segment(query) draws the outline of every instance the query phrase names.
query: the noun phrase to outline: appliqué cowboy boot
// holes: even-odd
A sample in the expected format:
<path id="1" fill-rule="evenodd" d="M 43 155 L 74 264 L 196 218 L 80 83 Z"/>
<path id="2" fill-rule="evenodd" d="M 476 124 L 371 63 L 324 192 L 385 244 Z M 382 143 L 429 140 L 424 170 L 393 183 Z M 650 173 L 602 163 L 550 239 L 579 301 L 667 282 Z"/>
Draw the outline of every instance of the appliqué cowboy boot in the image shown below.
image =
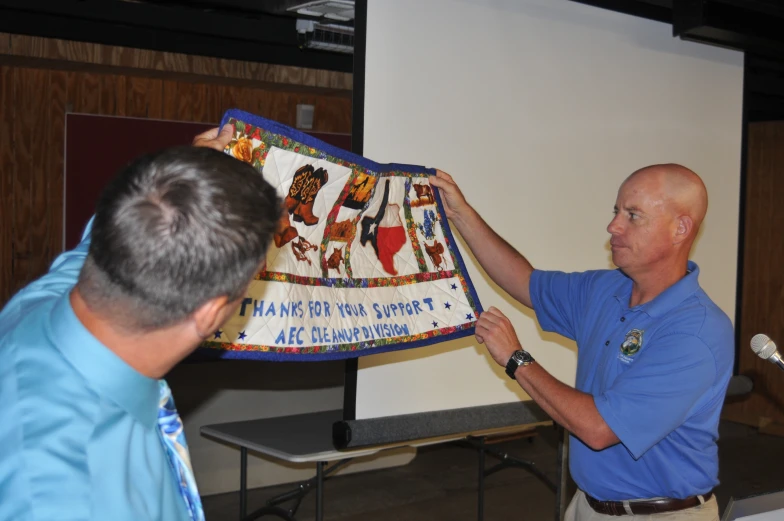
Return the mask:
<path id="1" fill-rule="evenodd" d="M 287 195 L 284 202 L 286 208 L 289 214 L 293 214 L 302 201 L 302 189 L 310 177 L 314 170 L 312 165 L 304 165 L 297 170 L 294 175 Z M 303 219 L 300 219 L 295 216 L 295 221 L 300 221 Z"/>
<path id="2" fill-rule="evenodd" d="M 287 195 L 284 200 L 284 204 L 289 214 L 293 213 L 299 205 L 301 201 L 301 189 L 313 169 L 311 165 L 305 165 L 299 168 L 294 175 L 292 182 Z"/>
<path id="3" fill-rule="evenodd" d="M 276 247 L 281 248 L 286 244 L 298 236 L 297 230 L 290 223 L 288 215 L 284 214 L 278 221 L 275 233 L 274 233 L 273 237 Z"/>
<path id="4" fill-rule="evenodd" d="M 289 214 L 292 214 L 297 207 L 300 203 L 300 201 L 291 196 L 287 195 L 284 201 L 284 204 Z"/>
<path id="5" fill-rule="evenodd" d="M 318 222 L 320 218 L 313 214 L 313 206 L 317 195 L 320 190 L 328 180 L 328 174 L 325 169 L 319 168 L 314 171 L 311 166 L 311 171 L 299 190 L 299 199 L 300 203 L 293 211 L 293 217 L 296 222 L 304 222 L 305 225 L 312 226 Z"/>

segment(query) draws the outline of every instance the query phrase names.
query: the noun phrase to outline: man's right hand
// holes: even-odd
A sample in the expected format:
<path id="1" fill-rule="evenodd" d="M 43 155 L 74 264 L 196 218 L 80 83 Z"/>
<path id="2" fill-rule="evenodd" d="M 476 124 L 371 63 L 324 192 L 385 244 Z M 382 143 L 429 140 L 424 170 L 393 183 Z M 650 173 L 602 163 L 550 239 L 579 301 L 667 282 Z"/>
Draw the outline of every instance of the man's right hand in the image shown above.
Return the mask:
<path id="1" fill-rule="evenodd" d="M 231 140 L 233 135 L 233 126 L 228 124 L 223 126 L 223 128 L 216 127 L 196 136 L 193 140 L 192 145 L 199 147 L 208 147 L 222 152 Z"/>
<path id="2" fill-rule="evenodd" d="M 441 198 L 447 218 L 452 219 L 465 215 L 465 212 L 471 209 L 460 189 L 450 175 L 440 170 L 436 170 L 436 175 L 429 178 L 430 184 L 441 191 Z"/>

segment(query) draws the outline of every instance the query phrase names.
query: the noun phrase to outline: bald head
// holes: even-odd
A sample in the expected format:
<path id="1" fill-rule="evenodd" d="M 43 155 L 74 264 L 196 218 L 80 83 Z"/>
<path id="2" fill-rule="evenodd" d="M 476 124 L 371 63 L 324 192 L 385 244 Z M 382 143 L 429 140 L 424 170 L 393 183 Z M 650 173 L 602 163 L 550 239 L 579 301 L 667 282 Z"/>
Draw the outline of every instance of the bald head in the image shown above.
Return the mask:
<path id="1" fill-rule="evenodd" d="M 688 215 L 694 223 L 693 230 L 694 237 L 706 215 L 708 203 L 707 191 L 700 177 L 693 171 L 681 165 L 675 164 L 662 164 L 645 167 L 634 172 L 624 181 L 624 186 L 628 183 L 638 184 L 656 198 L 659 199 L 665 211 L 670 211 L 678 215 Z"/>

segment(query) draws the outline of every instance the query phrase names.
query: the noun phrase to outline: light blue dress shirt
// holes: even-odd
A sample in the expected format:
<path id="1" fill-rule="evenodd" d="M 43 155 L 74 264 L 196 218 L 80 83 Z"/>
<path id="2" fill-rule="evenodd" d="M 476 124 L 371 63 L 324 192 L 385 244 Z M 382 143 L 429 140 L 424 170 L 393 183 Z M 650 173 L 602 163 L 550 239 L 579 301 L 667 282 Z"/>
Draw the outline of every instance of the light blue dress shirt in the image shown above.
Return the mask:
<path id="1" fill-rule="evenodd" d="M 69 297 L 88 252 L 90 224 L 82 241 L 75 249 L 58 256 L 48 273 L 19 292 L 0 313 L 0 521 L 67 521 L 71 520 L 118 521 L 186 521 L 190 519 L 184 501 L 161 440 L 157 424 L 159 382 L 135 371 L 87 331 L 74 314 Z"/>

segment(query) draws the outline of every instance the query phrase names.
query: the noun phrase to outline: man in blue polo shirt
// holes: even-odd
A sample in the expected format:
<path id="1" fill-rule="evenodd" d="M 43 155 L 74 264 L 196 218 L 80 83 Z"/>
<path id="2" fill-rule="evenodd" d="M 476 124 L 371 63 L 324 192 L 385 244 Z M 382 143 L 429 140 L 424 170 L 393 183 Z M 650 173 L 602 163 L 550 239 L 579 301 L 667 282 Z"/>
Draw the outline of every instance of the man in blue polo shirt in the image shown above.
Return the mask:
<path id="1" fill-rule="evenodd" d="M 632 173 L 619 188 L 614 217 L 609 225 L 613 263 L 620 269 L 570 273 L 534 270 L 527 260 L 493 231 L 467 202 L 450 175 L 440 172 L 430 181 L 442 191 L 446 212 L 490 277 L 520 302 L 534 309 L 541 327 L 577 341 L 578 349 L 576 389 L 561 383 L 540 366 L 521 347 L 511 322 L 493 306 L 479 318 L 475 334 L 493 357 L 549 415 L 571 433 L 570 472 L 579 489 L 566 512 L 566 521 L 608 520 L 623 514 L 638 520 L 665 516 L 669 520 L 718 520 L 718 507 L 711 491 L 718 483 L 717 441 L 719 417 L 733 364 L 733 328 L 729 319 L 698 286 L 699 267 L 687 258 L 707 210 L 707 191 L 698 175 L 681 165 L 652 165 Z"/>

